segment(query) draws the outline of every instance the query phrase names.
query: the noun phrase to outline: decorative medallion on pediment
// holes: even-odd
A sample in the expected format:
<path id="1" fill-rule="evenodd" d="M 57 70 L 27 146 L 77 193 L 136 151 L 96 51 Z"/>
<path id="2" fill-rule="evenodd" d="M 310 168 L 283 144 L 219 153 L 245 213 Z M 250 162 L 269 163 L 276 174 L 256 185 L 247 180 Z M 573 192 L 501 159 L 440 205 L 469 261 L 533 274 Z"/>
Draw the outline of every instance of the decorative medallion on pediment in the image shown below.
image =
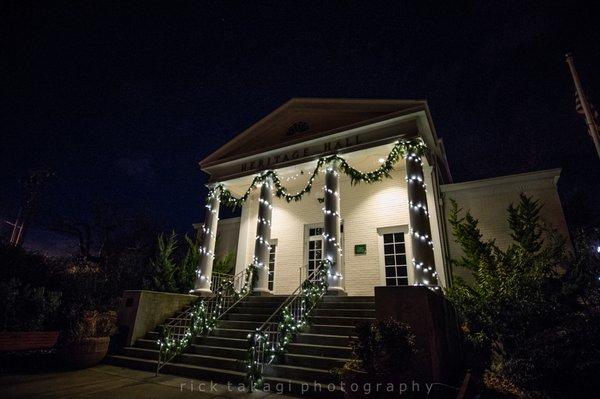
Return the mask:
<path id="1" fill-rule="evenodd" d="M 287 136 L 294 136 L 306 132 L 310 130 L 310 126 L 307 122 L 301 121 L 299 121 L 290 126 L 287 130 L 286 133 Z"/>

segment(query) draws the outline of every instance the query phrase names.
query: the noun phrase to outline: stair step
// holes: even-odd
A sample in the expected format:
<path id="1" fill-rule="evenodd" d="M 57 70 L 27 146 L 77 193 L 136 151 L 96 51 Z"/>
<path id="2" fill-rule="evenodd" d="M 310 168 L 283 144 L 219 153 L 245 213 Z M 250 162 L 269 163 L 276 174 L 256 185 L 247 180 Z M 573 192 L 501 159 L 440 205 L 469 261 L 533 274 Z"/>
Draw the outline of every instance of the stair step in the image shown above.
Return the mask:
<path id="1" fill-rule="evenodd" d="M 304 381 L 319 382 L 326 384 L 339 382 L 336 376 L 332 374 L 329 370 L 295 366 L 278 364 L 272 364 L 270 365 L 265 365 L 264 370 L 264 375 L 282 378 Z"/>
<path id="2" fill-rule="evenodd" d="M 158 331 L 150 331 L 149 333 L 148 331 L 144 337 L 144 339 L 150 340 L 154 340 L 155 341 L 159 339 L 160 335 Z"/>
<path id="3" fill-rule="evenodd" d="M 225 357 L 219 357 L 186 353 L 178 356 L 175 360 L 176 363 L 189 364 L 197 366 L 214 368 L 228 370 L 245 372 L 246 368 L 246 364 L 245 359 L 240 359 Z"/>
<path id="4" fill-rule="evenodd" d="M 318 305 L 317 309 L 325 308 L 332 309 L 375 309 L 375 302 L 358 302 L 354 301 L 342 302 L 341 301 L 335 302 L 329 302 L 323 302 Z"/>
<path id="5" fill-rule="evenodd" d="M 156 361 L 158 360 L 158 350 L 141 348 L 137 347 L 123 347 L 123 355 L 128 357 L 132 357 Z"/>
<path id="6" fill-rule="evenodd" d="M 304 354 L 316 356 L 321 356 L 341 358 L 351 358 L 351 348 L 348 346 L 318 345 L 314 344 L 299 343 L 293 342 L 288 345 L 288 353 L 297 354 Z"/>
<path id="7" fill-rule="evenodd" d="M 229 338 L 247 339 L 248 334 L 252 334 L 251 333 L 256 330 L 236 329 L 232 329 L 217 327 L 212 333 L 213 336 Z"/>
<path id="8" fill-rule="evenodd" d="M 156 340 L 150 340 L 141 338 L 136 341 L 134 346 L 139 348 L 150 349 L 158 350 L 158 344 Z"/>
<path id="9" fill-rule="evenodd" d="M 374 318 L 366 317 L 351 317 L 343 316 L 345 317 L 319 316 L 313 316 L 312 321 L 316 324 L 344 325 L 349 326 L 355 326 L 363 322 L 367 322 L 374 321 Z"/>
<path id="10" fill-rule="evenodd" d="M 235 348 L 244 349 L 248 347 L 248 342 L 247 338 L 239 339 L 241 338 L 232 338 L 216 336 L 212 336 L 201 336 L 196 338 L 195 343 L 197 345 L 219 346 L 220 347 Z"/>
<path id="11" fill-rule="evenodd" d="M 350 325 L 342 325 L 320 324 L 311 324 L 306 332 L 317 334 L 324 334 L 346 336 L 351 336 L 356 334 L 354 326 Z"/>
<path id="12" fill-rule="evenodd" d="M 265 322 L 269 318 L 270 314 L 258 314 L 230 313 L 226 313 L 223 317 L 224 320 L 237 321 L 244 321 Z"/>
<path id="13" fill-rule="evenodd" d="M 300 343 L 319 344 L 323 345 L 340 346 L 349 346 L 351 341 L 351 337 L 349 336 L 330 335 L 309 333 L 300 333 L 295 337 L 295 342 Z"/>
<path id="14" fill-rule="evenodd" d="M 229 370 L 245 371 L 245 359 L 241 359 L 228 357 L 223 357 L 212 355 L 203 355 L 191 353 L 185 353 L 178 356 L 170 362 L 176 363 L 185 364 Z M 157 362 L 158 358 L 158 350 L 147 349 L 132 347 L 125 347 L 123 350 L 123 355 L 129 357 L 150 360 Z"/>
<path id="15" fill-rule="evenodd" d="M 335 368 L 342 368 L 349 359 L 333 357 L 320 356 L 316 356 L 300 354 L 295 354 L 287 353 L 285 355 L 283 364 L 297 366 L 306 367 L 310 367 L 328 370 Z"/>
<path id="16" fill-rule="evenodd" d="M 160 372 L 167 374 L 173 374 L 182 376 L 227 383 L 227 382 L 238 383 L 243 382 L 245 378 L 245 372 L 208 367 L 179 363 L 168 363 L 163 366 Z M 149 371 L 156 371 L 157 362 L 149 360 L 119 355 L 114 355 L 109 358 L 109 363 L 119 366 Z"/>
<path id="17" fill-rule="evenodd" d="M 241 360 L 245 360 L 247 357 L 247 349 L 214 346 L 202 345 L 193 345 L 185 352 L 187 353 L 196 354 L 206 356 L 214 356 L 234 359 Z"/>
<path id="18" fill-rule="evenodd" d="M 275 312 L 278 306 L 241 306 L 237 305 L 229 311 L 238 314 L 251 314 L 270 315 Z"/>
<path id="19" fill-rule="evenodd" d="M 253 331 L 260 327 L 264 322 L 258 321 L 233 320 L 223 319 L 218 322 L 218 328 L 237 329 L 249 330 Z"/>
<path id="20" fill-rule="evenodd" d="M 326 295 L 322 298 L 324 303 L 331 302 L 374 302 L 374 296 L 330 296 Z"/>
<path id="21" fill-rule="evenodd" d="M 375 317 L 375 309 L 337 309 L 321 308 L 317 308 L 311 313 L 315 316 L 324 316 L 347 317 Z"/>

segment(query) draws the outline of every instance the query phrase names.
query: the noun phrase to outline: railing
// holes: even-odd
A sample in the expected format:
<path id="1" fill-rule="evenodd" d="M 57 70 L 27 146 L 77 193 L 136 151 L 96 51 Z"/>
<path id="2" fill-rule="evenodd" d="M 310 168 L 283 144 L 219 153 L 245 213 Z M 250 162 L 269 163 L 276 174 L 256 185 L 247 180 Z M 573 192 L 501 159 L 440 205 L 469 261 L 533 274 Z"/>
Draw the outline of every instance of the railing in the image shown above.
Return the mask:
<path id="1" fill-rule="evenodd" d="M 318 266 L 255 332 L 248 335 L 249 346 L 248 350 L 247 381 L 249 390 L 262 387 L 262 378 L 265 365 L 279 361 L 285 353 L 286 348 L 298 332 L 302 330 L 308 323 L 308 316 L 326 292 L 328 285 L 327 280 L 330 261 L 322 261 Z"/>
<path id="2" fill-rule="evenodd" d="M 214 295 L 209 298 L 199 298 L 185 311 L 174 318 L 162 328 L 161 335 L 157 342 L 159 346 L 159 353 L 156 372 L 157 376 L 162 367 L 190 346 L 196 336 L 209 334 L 215 327 L 218 320 L 234 306 L 250 293 L 254 272 L 253 268 L 248 268 L 233 276 L 215 273 L 211 279 L 211 289 Z"/>

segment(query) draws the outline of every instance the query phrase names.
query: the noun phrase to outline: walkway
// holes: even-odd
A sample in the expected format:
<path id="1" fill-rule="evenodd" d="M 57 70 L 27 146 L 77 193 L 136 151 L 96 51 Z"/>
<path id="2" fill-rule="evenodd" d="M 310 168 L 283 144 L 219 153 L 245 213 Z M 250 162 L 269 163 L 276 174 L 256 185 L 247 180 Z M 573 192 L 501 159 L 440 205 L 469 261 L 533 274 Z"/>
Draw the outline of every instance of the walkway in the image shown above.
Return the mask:
<path id="1" fill-rule="evenodd" d="M 156 376 L 152 373 L 118 367 L 110 365 L 101 365 L 84 370 L 7 375 L 0 376 L 0 398 L 57 398 L 140 399 L 168 399 L 172 398 L 181 399 L 196 398 L 194 399 L 254 398 L 259 399 L 292 398 L 275 393 L 255 392 L 250 394 L 235 385 L 213 384 L 209 382 L 167 375 Z"/>

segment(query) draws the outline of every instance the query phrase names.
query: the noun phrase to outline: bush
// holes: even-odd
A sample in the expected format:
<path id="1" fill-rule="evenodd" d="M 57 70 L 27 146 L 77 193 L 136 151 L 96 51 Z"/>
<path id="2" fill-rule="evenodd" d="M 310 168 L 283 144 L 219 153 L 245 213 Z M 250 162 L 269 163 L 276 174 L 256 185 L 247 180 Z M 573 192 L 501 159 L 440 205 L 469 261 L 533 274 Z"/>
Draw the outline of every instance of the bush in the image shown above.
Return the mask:
<path id="1" fill-rule="evenodd" d="M 410 366 L 412 358 L 415 353 L 415 338 L 408 325 L 391 319 L 362 323 L 356 326 L 357 338 L 352 341 L 352 347 L 353 355 L 352 360 L 345 365 L 346 370 L 364 371 L 370 374 L 387 374 L 405 370 Z"/>
<path id="2" fill-rule="evenodd" d="M 117 317 L 116 312 L 112 311 L 104 312 L 100 312 L 93 310 L 95 311 L 85 311 L 82 316 L 73 326 L 70 335 L 70 339 L 76 341 L 86 338 L 105 337 L 114 335 L 117 331 L 116 323 Z"/>
<path id="3" fill-rule="evenodd" d="M 53 291 L 48 291 L 43 287 L 32 287 L 27 284 L 22 284 L 20 280 L 13 278 L 7 281 L 0 281 L 0 302 L 3 309 L 0 313 L 0 329 L 3 331 L 40 331 L 49 329 L 55 327 L 54 321 L 61 301 L 61 293 Z"/>
<path id="4" fill-rule="evenodd" d="M 513 242 L 503 251 L 492 242 L 483 240 L 476 220 L 467 212 L 463 217 L 455 203 L 449 219 L 454 236 L 465 254 L 454 263 L 471 271 L 472 280 L 467 282 L 457 277 L 447 293 L 461 317 L 469 351 L 470 367 L 488 375 L 488 381 L 503 381 L 530 396 L 543 398 L 584 397 L 600 388 L 596 375 L 600 373 L 600 304 L 597 280 L 598 268 L 592 255 L 590 243 L 576 246 L 576 255 L 572 258 L 567 251 L 564 240 L 554 231 L 543 226 L 539 217 L 541 204 L 521 194 L 519 205 L 508 207 L 508 224 L 512 231 Z"/>

